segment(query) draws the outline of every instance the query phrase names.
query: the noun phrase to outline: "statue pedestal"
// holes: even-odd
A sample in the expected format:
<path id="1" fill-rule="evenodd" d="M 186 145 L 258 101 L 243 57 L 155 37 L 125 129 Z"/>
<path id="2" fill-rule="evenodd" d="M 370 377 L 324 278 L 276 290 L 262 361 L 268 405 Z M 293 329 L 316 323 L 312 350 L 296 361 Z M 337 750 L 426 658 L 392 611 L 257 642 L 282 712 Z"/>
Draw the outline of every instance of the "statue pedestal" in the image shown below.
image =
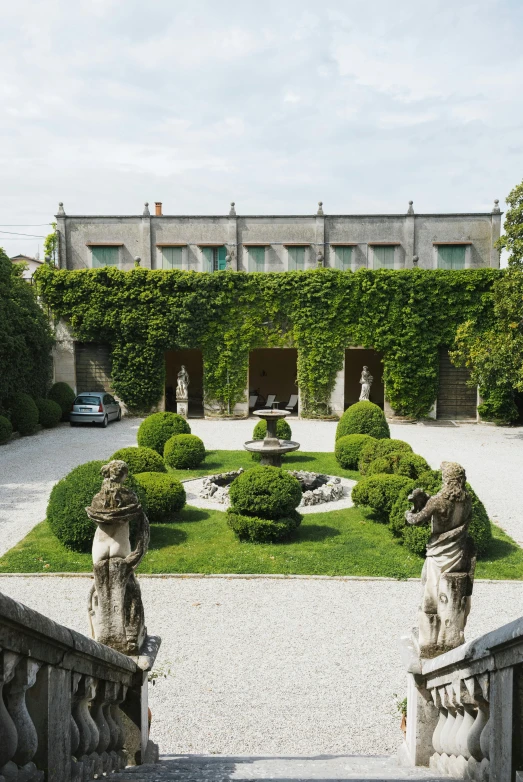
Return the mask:
<path id="1" fill-rule="evenodd" d="M 177 398 L 176 405 L 177 413 L 183 417 L 188 419 L 188 398 Z"/>

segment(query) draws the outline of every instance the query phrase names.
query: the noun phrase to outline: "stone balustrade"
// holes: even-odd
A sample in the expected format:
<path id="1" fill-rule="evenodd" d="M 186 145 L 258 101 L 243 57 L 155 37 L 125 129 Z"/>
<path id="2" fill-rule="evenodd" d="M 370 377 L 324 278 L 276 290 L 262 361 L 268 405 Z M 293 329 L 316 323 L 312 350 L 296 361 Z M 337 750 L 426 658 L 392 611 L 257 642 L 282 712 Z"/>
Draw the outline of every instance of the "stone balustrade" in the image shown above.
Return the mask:
<path id="1" fill-rule="evenodd" d="M 43 615 L 0 593 L 0 782 L 83 782 L 154 758 L 154 747 L 148 739 L 147 672 L 153 664 L 159 644 L 159 639 L 148 637 L 146 653 L 139 657 L 129 657 L 48 619 Z"/>
<path id="2" fill-rule="evenodd" d="M 523 617 L 517 620 L 440 656 L 422 661 L 416 666 L 411 660 L 407 708 L 407 740 L 402 750 L 403 758 L 419 765 L 429 765 L 433 770 L 456 778 L 476 780 L 480 782 L 512 782 L 519 777 L 516 772 L 523 770 Z"/>

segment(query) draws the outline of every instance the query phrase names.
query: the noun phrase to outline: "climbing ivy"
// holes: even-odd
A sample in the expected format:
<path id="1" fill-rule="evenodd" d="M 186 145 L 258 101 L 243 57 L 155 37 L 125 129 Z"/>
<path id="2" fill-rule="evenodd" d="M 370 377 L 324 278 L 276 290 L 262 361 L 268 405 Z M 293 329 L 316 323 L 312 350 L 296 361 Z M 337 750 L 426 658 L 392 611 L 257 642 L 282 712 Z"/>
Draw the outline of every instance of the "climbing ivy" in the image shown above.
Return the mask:
<path id="1" fill-rule="evenodd" d="M 452 347 L 459 325 L 470 319 L 488 320 L 492 310 L 491 286 L 502 273 L 491 269 L 456 271 L 432 270 L 360 270 L 354 273 L 323 268 L 302 272 L 245 274 L 228 271 L 209 273 L 136 269 L 126 272 L 110 268 L 70 271 L 44 267 L 36 275 L 39 292 L 55 314 L 68 320 L 78 340 L 106 342 L 112 346 L 114 390 L 134 409 L 147 409 L 160 400 L 164 387 L 164 352 L 169 349 L 199 348 L 203 354 L 206 402 L 216 404 L 216 412 L 228 414 L 237 402 L 244 400 L 250 350 L 261 346 L 295 347 L 298 351 L 297 381 L 300 389 L 302 414 L 310 417 L 330 415 L 329 398 L 343 363 L 345 347 L 359 345 L 383 352 L 387 397 L 396 413 L 418 417 L 428 413 L 437 395 L 439 347 Z"/>

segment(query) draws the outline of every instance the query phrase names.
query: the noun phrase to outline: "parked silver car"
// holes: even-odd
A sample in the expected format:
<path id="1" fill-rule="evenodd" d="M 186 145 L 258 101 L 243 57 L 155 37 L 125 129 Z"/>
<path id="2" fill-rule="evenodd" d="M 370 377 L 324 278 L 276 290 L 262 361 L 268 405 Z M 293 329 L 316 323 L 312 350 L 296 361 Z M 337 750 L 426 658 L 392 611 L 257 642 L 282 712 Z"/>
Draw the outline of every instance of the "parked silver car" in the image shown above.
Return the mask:
<path id="1" fill-rule="evenodd" d="M 69 415 L 70 425 L 74 426 L 80 423 L 97 423 L 106 428 L 110 420 L 121 420 L 121 409 L 119 403 L 108 392 L 83 392 L 76 397 Z"/>

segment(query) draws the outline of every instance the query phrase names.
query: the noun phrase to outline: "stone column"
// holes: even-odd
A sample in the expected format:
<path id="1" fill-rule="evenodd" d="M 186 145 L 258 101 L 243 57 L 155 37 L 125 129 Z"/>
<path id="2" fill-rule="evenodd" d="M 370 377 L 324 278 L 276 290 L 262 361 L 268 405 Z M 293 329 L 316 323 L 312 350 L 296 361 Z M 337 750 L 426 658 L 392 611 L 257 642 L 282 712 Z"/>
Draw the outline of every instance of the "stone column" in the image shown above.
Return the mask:
<path id="1" fill-rule="evenodd" d="M 500 237 L 501 229 L 501 218 L 502 214 L 499 208 L 499 201 L 497 198 L 494 202 L 494 206 L 492 211 L 491 224 L 491 240 L 490 263 L 491 268 L 500 268 L 500 251 L 494 246 L 496 242 Z"/>
<path id="2" fill-rule="evenodd" d="M 345 391 L 345 358 L 343 358 L 343 363 L 342 368 L 337 372 L 335 384 L 330 399 L 330 405 L 332 413 L 341 417 L 344 411 Z"/>
<path id="3" fill-rule="evenodd" d="M 76 378 L 75 345 L 74 340 L 69 326 L 64 320 L 60 320 L 57 325 L 56 330 L 56 341 L 52 350 L 53 362 L 53 378 L 54 382 L 66 382 L 76 393 Z"/>
<path id="4" fill-rule="evenodd" d="M 231 268 L 234 271 L 238 271 L 239 257 L 237 221 L 235 206 L 235 202 L 231 202 L 228 220 L 228 234 L 227 245 L 228 253 L 231 254 L 231 250 L 234 253 Z"/>
<path id="5" fill-rule="evenodd" d="M 413 202 L 409 200 L 409 208 L 405 220 L 404 236 L 405 248 L 405 268 L 413 268 L 414 265 L 413 260 L 415 253 L 415 216 L 413 208 Z"/>
<path id="6" fill-rule="evenodd" d="M 151 242 L 151 219 L 148 206 L 148 203 L 145 203 L 142 217 L 141 228 L 142 241 L 141 260 L 140 264 L 142 268 L 151 269 L 154 255 L 156 248 L 153 249 Z"/>
<path id="7" fill-rule="evenodd" d="M 319 265 L 318 263 L 318 259 L 320 252 L 323 259 L 323 266 L 327 266 L 328 262 L 327 251 L 325 243 L 325 220 L 322 206 L 322 202 L 318 202 L 318 210 L 315 219 L 315 237 L 314 258 L 314 262 L 313 266 Z"/>
<path id="8" fill-rule="evenodd" d="M 60 202 L 58 211 L 55 216 L 57 224 L 56 231 L 58 235 L 57 260 L 59 269 L 67 269 L 66 226 L 66 217 L 62 202 Z"/>

